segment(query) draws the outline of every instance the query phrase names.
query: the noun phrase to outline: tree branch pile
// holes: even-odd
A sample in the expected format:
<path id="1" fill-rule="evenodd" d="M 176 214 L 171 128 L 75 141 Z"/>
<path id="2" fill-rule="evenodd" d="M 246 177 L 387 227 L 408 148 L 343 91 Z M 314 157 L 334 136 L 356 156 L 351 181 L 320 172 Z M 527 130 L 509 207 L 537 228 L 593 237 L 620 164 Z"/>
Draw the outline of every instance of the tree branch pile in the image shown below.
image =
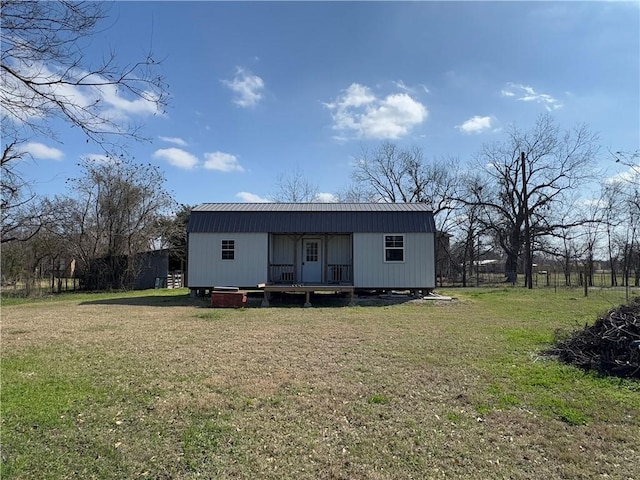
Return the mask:
<path id="1" fill-rule="evenodd" d="M 584 330 L 575 332 L 567 339 L 559 342 L 548 353 L 555 355 L 562 361 L 586 370 L 595 370 L 605 375 L 640 379 L 640 296 L 629 304 L 617 307 L 598 319 L 592 326 L 586 325 Z"/>

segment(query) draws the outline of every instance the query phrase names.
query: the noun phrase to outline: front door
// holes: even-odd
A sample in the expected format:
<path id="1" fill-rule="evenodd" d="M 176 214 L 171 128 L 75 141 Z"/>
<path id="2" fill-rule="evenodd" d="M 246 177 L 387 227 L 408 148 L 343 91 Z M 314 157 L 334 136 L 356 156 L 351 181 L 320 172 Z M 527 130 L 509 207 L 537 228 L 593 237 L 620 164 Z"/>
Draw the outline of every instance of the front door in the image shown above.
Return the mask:
<path id="1" fill-rule="evenodd" d="M 322 279 L 321 247 L 321 243 L 319 239 L 303 239 L 302 264 L 302 283 L 321 283 Z"/>

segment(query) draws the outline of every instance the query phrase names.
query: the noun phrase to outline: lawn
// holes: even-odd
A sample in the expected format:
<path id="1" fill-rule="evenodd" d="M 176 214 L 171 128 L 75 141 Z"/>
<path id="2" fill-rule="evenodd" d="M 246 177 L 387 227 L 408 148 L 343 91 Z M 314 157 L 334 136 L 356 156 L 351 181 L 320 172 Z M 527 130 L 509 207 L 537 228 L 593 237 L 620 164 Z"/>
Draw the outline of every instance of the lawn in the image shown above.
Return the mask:
<path id="1" fill-rule="evenodd" d="M 452 302 L 362 302 L 349 308 L 345 301 L 316 299 L 313 309 L 300 308 L 301 302 L 281 303 L 265 309 L 255 307 L 233 310 L 208 308 L 202 300 L 190 300 L 184 289 L 98 295 L 66 294 L 34 301 L 12 300 L 2 304 L 1 477 L 5 479 L 120 478 L 385 479 L 434 478 L 495 479 L 640 479 L 640 383 L 599 377 L 560 364 L 540 354 L 553 342 L 555 330 L 580 328 L 625 299 L 623 290 L 595 290 L 585 299 L 582 292 L 501 288 L 443 291 L 458 298 Z"/>

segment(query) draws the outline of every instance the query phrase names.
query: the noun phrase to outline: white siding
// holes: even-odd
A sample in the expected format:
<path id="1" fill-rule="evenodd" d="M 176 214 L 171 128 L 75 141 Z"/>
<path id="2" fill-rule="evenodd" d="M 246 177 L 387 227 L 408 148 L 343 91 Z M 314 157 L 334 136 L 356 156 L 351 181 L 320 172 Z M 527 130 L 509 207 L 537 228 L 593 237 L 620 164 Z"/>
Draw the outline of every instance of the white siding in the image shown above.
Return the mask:
<path id="1" fill-rule="evenodd" d="M 384 233 L 355 233 L 353 237 L 354 263 L 353 267 L 354 277 L 354 284 L 356 288 L 386 289 L 421 288 L 435 288 L 435 272 L 434 235 L 430 233 L 410 233 L 404 234 L 404 262 L 384 262 Z"/>
<path id="2" fill-rule="evenodd" d="M 255 286 L 259 283 L 267 281 L 268 259 L 268 235 L 264 233 L 190 233 L 189 239 L 188 287 L 203 287 L 226 286 L 249 287 Z M 221 260 L 221 244 L 222 240 L 235 240 L 235 260 Z"/>

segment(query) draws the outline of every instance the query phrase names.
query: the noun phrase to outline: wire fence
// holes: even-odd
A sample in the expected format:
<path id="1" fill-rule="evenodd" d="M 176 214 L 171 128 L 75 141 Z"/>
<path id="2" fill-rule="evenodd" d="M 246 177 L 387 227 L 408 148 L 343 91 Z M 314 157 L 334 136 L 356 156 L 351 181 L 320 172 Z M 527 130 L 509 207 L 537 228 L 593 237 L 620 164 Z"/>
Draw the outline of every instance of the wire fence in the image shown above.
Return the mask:
<path id="1" fill-rule="evenodd" d="M 640 275 L 630 275 L 627 283 L 623 274 L 612 276 L 610 271 L 597 271 L 586 277 L 583 271 L 572 271 L 568 274 L 558 270 L 541 270 L 533 273 L 532 284 L 534 288 L 576 288 L 585 286 L 590 287 L 607 288 L 624 287 L 628 286 L 632 288 L 640 288 Z M 446 277 L 438 277 L 438 287 L 488 287 L 509 285 L 516 287 L 525 287 L 525 274 L 509 275 L 516 278 L 515 282 L 507 280 L 508 276 L 502 272 L 490 272 L 478 271 L 467 275 L 465 279 L 462 275 Z"/>
<path id="2" fill-rule="evenodd" d="M 616 275 L 612 281 L 611 272 L 602 270 L 595 271 L 590 278 L 585 277 L 582 271 L 573 271 L 566 275 L 561 270 L 544 270 L 533 273 L 533 289 L 563 290 L 591 289 L 611 288 L 627 290 L 629 296 L 634 297 L 640 295 L 640 277 L 630 276 L 627 284 L 623 274 Z M 28 283 L 21 281 L 3 284 L 1 288 L 2 297 L 27 296 L 40 296 L 55 293 L 72 292 L 80 289 L 79 279 L 75 278 L 35 278 Z M 441 288 L 511 287 L 516 288 L 525 288 L 525 276 L 521 273 L 517 274 L 515 282 L 508 281 L 504 272 L 494 272 L 478 271 L 468 274 L 465 279 L 461 276 L 437 277 L 436 287 Z M 171 287 L 182 286 L 182 275 L 180 275 L 180 284 Z M 167 279 L 167 286 L 171 279 Z"/>

